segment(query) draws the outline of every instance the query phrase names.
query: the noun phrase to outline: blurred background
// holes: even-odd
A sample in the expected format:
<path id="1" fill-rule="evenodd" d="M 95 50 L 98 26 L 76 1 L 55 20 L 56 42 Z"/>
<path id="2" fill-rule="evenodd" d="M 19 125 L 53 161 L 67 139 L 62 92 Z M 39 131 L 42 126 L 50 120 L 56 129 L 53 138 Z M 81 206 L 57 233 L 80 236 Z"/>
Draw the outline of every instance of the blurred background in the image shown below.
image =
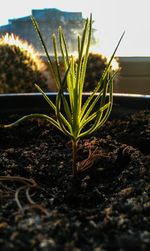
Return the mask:
<path id="1" fill-rule="evenodd" d="M 11 42 L 17 35 L 19 39 L 32 45 L 36 52 L 38 52 L 42 60 L 46 60 L 42 47 L 31 21 L 31 15 L 34 15 L 39 25 L 42 34 L 50 55 L 53 54 L 51 37 L 53 33 L 57 34 L 58 26 L 62 26 L 66 38 L 70 53 L 76 55 L 77 41 L 77 35 L 82 33 L 85 18 L 89 17 L 91 12 L 93 17 L 93 27 L 92 40 L 90 50 L 90 58 L 88 72 L 91 72 L 87 78 L 86 91 L 93 89 L 92 83 L 99 77 L 98 72 L 102 73 L 109 57 L 111 56 L 121 35 L 125 31 L 124 37 L 116 53 L 116 60 L 119 73 L 114 86 L 114 92 L 119 93 L 125 93 L 142 94 L 146 95 L 150 94 L 150 36 L 149 25 L 150 21 L 149 8 L 149 0 L 128 0 L 124 1 L 116 0 L 78 0 L 74 1 L 62 0 L 53 0 L 49 1 L 43 0 L 39 1 L 33 0 L 27 0 L 23 1 L 15 0 L 11 1 L 5 0 L 0 10 L 0 36 L 4 42 L 4 36 L 7 34 L 7 43 L 10 38 L 8 34 L 11 34 Z M 0 72 L 3 77 L 0 81 L 0 93 L 9 92 L 7 86 L 8 79 L 4 89 L 1 86 L 6 78 L 3 67 Z M 48 91 L 56 91 L 52 78 L 45 74 L 48 80 Z M 0 54 L 2 64 L 4 65 L 5 56 Z M 22 88 L 23 91 L 33 91 L 28 88 L 27 90 Z M 10 92 L 17 92 L 12 88 Z M 39 71 L 45 68 L 39 67 Z M 13 77 L 15 82 L 17 77 Z M 91 84 L 89 79 L 93 79 Z M 8 62 L 8 57 L 5 61 Z"/>

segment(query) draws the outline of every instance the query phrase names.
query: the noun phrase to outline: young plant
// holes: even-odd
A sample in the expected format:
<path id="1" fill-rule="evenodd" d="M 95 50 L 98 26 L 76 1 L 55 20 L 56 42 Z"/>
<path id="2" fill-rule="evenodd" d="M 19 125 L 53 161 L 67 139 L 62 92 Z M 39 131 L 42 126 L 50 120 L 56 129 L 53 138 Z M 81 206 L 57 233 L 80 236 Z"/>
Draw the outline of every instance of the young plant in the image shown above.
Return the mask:
<path id="1" fill-rule="evenodd" d="M 43 96 L 53 110 L 55 117 L 44 114 L 32 114 L 24 116 L 12 124 L 6 125 L 3 127 L 11 127 L 21 122 L 26 119 L 35 118 L 41 118 L 46 120 L 70 138 L 72 143 L 72 147 L 73 165 L 72 163 L 73 174 L 76 176 L 79 170 L 77 163 L 77 145 L 80 138 L 88 136 L 104 125 L 110 114 L 113 102 L 113 80 L 117 72 L 110 71 L 112 61 L 124 34 L 123 33 L 111 58 L 105 69 L 103 74 L 96 87 L 84 103 L 83 98 L 83 90 L 87 63 L 91 38 L 92 28 L 92 14 L 89 20 L 87 17 L 84 27 L 82 37 L 78 37 L 78 59 L 75 63 L 73 56 L 69 56 L 66 41 L 61 27 L 58 28 L 59 44 L 60 50 L 65 69 L 65 75 L 62 80 L 59 67 L 58 44 L 55 33 L 53 36 L 53 41 L 55 68 L 51 60 L 44 42 L 38 25 L 34 17 L 32 15 L 32 20 L 41 42 L 44 49 L 52 72 L 57 85 L 58 91 L 55 103 L 51 101 L 47 95 L 42 90 L 36 83 L 35 85 L 38 90 Z M 66 96 L 65 91 L 67 87 L 68 96 Z"/>

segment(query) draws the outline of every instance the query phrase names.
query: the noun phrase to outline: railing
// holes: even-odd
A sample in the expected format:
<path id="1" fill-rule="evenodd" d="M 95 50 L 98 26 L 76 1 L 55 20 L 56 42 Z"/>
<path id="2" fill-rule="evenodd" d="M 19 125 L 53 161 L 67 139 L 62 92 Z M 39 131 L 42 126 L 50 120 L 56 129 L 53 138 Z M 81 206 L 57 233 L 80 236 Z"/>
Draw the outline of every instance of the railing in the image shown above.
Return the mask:
<path id="1" fill-rule="evenodd" d="M 150 95 L 150 57 L 119 57 L 120 67 L 121 65 L 121 70 L 117 80 L 115 84 L 114 92 L 119 93 L 124 93 L 141 94 Z"/>
<path id="2" fill-rule="evenodd" d="M 121 69 L 121 70 L 115 82 L 114 87 L 114 92 L 117 93 L 137 94 L 150 95 L 150 57 L 118 57 Z M 42 56 L 43 60 L 47 60 L 45 56 Z M 53 57 L 52 55 L 52 59 L 53 61 Z"/>

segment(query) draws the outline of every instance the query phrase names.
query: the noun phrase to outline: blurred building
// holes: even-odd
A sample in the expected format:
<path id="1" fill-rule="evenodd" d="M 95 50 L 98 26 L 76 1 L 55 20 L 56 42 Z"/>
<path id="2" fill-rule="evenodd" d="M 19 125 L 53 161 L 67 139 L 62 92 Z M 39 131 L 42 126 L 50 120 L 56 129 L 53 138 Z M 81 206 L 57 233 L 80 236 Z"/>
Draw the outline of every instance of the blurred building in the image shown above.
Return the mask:
<path id="1" fill-rule="evenodd" d="M 63 29 L 69 49 L 72 52 L 76 50 L 77 46 L 77 34 L 81 34 L 83 27 L 85 19 L 83 19 L 82 14 L 81 12 L 66 12 L 54 8 L 50 9 L 44 9 L 32 10 L 32 14 L 35 18 L 39 25 L 43 38 L 50 53 L 53 53 L 52 48 L 53 48 L 52 43 L 52 35 L 53 33 L 58 34 L 58 28 L 60 25 Z M 25 16 L 25 17 L 14 19 L 10 19 L 8 20 L 8 24 L 3 26 L 0 26 L 0 32 L 3 36 L 6 33 L 13 33 L 21 38 L 26 40 L 30 43 L 42 54 L 44 53 L 44 52 L 35 29 L 31 20 L 31 16 Z M 94 36 L 92 40 L 94 43 Z"/>

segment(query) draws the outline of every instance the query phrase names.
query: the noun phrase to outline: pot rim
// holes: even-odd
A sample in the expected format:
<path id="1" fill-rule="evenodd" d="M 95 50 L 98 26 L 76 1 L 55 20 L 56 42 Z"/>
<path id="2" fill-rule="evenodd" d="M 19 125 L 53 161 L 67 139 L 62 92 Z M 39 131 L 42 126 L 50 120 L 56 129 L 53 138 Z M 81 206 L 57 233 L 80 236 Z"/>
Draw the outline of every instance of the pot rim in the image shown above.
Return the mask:
<path id="1" fill-rule="evenodd" d="M 150 99 L 150 95 L 140 94 L 124 93 L 114 93 L 113 96 L 116 97 L 124 97 L 139 98 L 145 98 Z M 17 96 L 15 97 L 20 96 L 42 96 L 42 94 L 38 92 L 35 92 L 31 93 L 12 93 L 0 94 L 0 98 L 3 97 L 12 97 L 13 95 L 13 97 Z M 51 96 L 56 96 L 57 94 L 57 92 L 46 92 L 45 91 L 46 95 Z M 83 96 L 88 96 L 92 93 L 90 92 L 83 92 Z M 67 91 L 66 93 L 65 91 L 65 95 L 68 95 Z M 96 95 L 99 93 L 94 94 Z"/>
<path id="2" fill-rule="evenodd" d="M 48 112 L 52 111 L 52 108 L 50 108 L 49 104 L 46 102 L 41 93 L 10 93 L 8 94 L 0 94 L 0 115 L 6 113 L 10 114 L 15 113 L 22 113 L 26 114 L 39 112 L 38 113 L 49 111 Z M 117 117 L 119 113 L 120 114 L 123 115 L 125 111 L 125 113 L 130 113 L 141 110 L 145 110 L 150 109 L 150 95 L 132 94 L 118 93 L 114 93 L 113 96 L 113 105 L 112 112 L 110 113 L 116 114 Z M 45 92 L 51 100 L 51 101 L 55 102 L 55 100 L 57 93 L 55 92 Z M 88 97 L 90 93 L 88 92 L 84 92 L 83 95 L 83 100 L 87 98 Z M 66 96 L 68 96 L 68 93 L 66 93 Z"/>

